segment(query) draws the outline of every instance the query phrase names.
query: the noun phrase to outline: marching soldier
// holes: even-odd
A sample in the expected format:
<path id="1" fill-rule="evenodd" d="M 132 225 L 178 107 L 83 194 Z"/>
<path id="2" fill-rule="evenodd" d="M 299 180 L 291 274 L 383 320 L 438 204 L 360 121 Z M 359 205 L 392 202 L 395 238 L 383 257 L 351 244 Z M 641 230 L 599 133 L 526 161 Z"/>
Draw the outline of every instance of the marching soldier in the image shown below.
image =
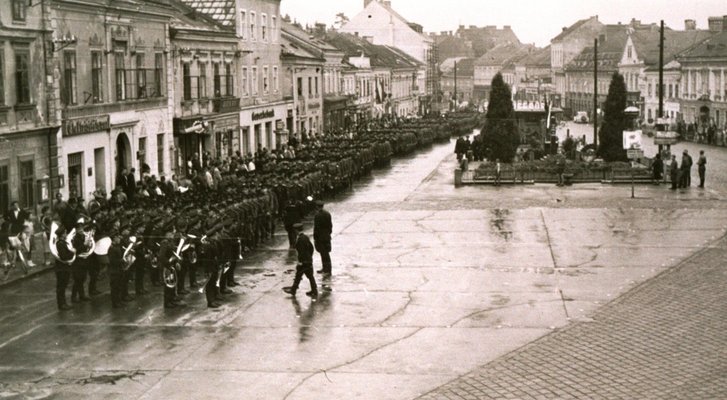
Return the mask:
<path id="1" fill-rule="evenodd" d="M 124 307 L 123 296 L 124 298 L 123 287 L 123 282 L 125 278 L 123 263 L 123 250 L 121 246 L 121 239 L 118 234 L 112 236 L 112 242 L 111 246 L 108 250 L 108 268 L 110 288 L 111 302 L 113 308 L 120 308 Z"/>
<path id="2" fill-rule="evenodd" d="M 298 223 L 293 226 L 297 233 L 296 248 L 298 256 L 298 262 L 296 266 L 296 272 L 293 284 L 292 286 L 283 288 L 283 291 L 293 296 L 296 295 L 300 282 L 304 274 L 308 278 L 311 288 L 306 294 L 315 300 L 318 295 L 317 287 L 313 270 L 313 260 L 312 258 L 314 249 L 307 235 L 301 231 L 303 227 L 301 223 Z"/>
<path id="3" fill-rule="evenodd" d="M 56 293 L 57 305 L 59 310 L 67 310 L 72 308 L 66 302 L 66 298 L 65 294 L 71 275 L 71 267 L 75 259 L 75 249 L 67 242 L 67 232 L 64 226 L 60 225 L 55 232 L 56 240 L 53 240 L 53 234 L 51 234 L 50 245 L 52 250 L 55 249 L 55 253 L 56 259 L 55 263 L 56 285 Z"/>

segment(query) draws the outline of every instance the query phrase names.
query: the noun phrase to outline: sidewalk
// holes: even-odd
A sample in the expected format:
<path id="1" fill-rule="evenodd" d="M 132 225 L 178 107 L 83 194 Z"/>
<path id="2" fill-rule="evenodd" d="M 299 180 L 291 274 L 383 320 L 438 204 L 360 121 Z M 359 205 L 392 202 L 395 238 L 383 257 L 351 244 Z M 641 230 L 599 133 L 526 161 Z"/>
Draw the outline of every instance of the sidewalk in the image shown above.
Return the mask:
<path id="1" fill-rule="evenodd" d="M 675 398 L 706 399 L 727 398 L 727 282 L 727 239 L 723 238 L 687 259 L 677 266 L 646 282 L 604 307 L 594 315 L 593 321 L 576 323 L 530 344 L 426 394 L 423 399 L 659 399 Z"/>

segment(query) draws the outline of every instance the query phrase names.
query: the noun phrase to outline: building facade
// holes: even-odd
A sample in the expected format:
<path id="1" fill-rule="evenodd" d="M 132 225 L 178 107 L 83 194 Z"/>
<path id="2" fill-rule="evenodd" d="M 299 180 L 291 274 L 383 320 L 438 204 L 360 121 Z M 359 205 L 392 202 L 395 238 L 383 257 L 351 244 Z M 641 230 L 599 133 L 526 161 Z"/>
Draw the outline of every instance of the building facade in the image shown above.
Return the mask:
<path id="1" fill-rule="evenodd" d="M 47 2 L 41 2 L 31 7 L 29 1 L 19 0 L 0 1 L 0 210 L 6 211 L 12 201 L 18 201 L 21 207 L 36 212 L 38 207 L 49 203 L 54 193 L 59 190 L 64 181 L 57 168 L 57 135 L 59 122 L 57 117 L 54 98 L 58 83 L 54 78 L 54 58 L 57 53 L 55 46 L 61 39 L 50 32 L 50 8 Z"/>
<path id="2" fill-rule="evenodd" d="M 202 163 L 205 154 L 213 158 L 230 156 L 243 151 L 240 132 L 240 102 L 241 90 L 239 86 L 241 53 L 234 28 L 220 25 L 215 21 L 203 15 L 193 19 L 188 17 L 189 12 L 176 14 L 170 28 L 171 50 L 171 62 L 173 70 L 173 81 L 171 92 L 173 96 L 174 170 L 177 174 L 188 175 L 191 171 L 189 167 L 194 159 Z M 184 11 L 192 11 L 184 5 L 178 3 L 175 5 Z"/>
<path id="3" fill-rule="evenodd" d="M 566 66 L 587 47 L 592 48 L 594 41 L 605 27 L 598 19 L 598 15 L 589 18 L 578 21 L 570 27 L 564 27 L 561 33 L 551 40 L 551 71 L 554 90 L 561 100 L 559 106 L 565 106 L 566 93 L 568 89 L 566 82 L 565 71 Z"/>
<path id="4" fill-rule="evenodd" d="M 60 83 L 58 101 L 62 123 L 59 140 L 61 147 L 58 160 L 59 169 L 66 180 L 60 191 L 66 196 L 88 199 L 92 191 L 103 189 L 108 193 L 115 185 L 115 177 L 124 170 L 136 169 L 136 179 L 140 179 L 142 173 L 159 176 L 169 175 L 172 166 L 171 149 L 172 144 L 168 53 L 170 48 L 168 29 L 172 8 L 160 2 L 138 8 L 136 3 L 119 1 L 112 4 L 102 1 L 81 4 L 77 2 L 59 0 L 53 2 L 52 29 L 59 41 L 53 70 Z"/>

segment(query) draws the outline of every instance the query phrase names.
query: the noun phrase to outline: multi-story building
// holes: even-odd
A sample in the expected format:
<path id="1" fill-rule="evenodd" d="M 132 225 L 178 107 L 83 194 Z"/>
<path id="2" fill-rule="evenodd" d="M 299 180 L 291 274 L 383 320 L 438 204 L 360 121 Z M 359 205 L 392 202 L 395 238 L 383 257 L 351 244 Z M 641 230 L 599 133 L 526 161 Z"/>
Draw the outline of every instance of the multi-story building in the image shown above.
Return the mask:
<path id="1" fill-rule="evenodd" d="M 119 0 L 112 3 L 96 0 L 81 3 L 69 0 L 52 1 L 52 29 L 57 43 L 52 50 L 55 55 L 54 73 L 60 78 L 59 105 L 62 124 L 60 139 L 61 150 L 58 165 L 65 182 L 61 189 L 64 195 L 88 198 L 90 192 L 99 189 L 111 190 L 115 185 L 115 177 L 125 169 L 136 168 L 138 180 L 143 172 L 158 176 L 170 174 L 171 166 L 172 123 L 170 112 L 168 53 L 170 48 L 168 35 L 169 19 L 173 9 L 162 1 L 144 3 L 142 7 L 136 2 Z"/>
<path id="2" fill-rule="evenodd" d="M 344 55 L 344 65 L 342 69 L 342 94 L 350 98 L 347 108 L 346 115 L 348 119 L 348 127 L 353 127 L 360 123 L 365 121 L 373 115 L 374 96 L 371 83 L 375 82 L 374 72 L 371 66 L 371 59 L 363 54 L 355 56 Z"/>
<path id="3" fill-rule="evenodd" d="M 240 103 L 241 89 L 239 85 L 241 52 L 239 48 L 234 26 L 224 26 L 204 14 L 190 18 L 192 8 L 175 0 L 174 5 L 181 12 L 175 15 L 170 28 L 171 50 L 171 61 L 174 79 L 170 89 L 173 97 L 174 171 L 181 174 L 191 173 L 187 165 L 195 158 L 201 162 L 205 152 L 213 157 L 228 157 L 238 152 L 245 154 L 250 151 L 249 143 L 245 146 L 241 143 L 240 126 Z"/>
<path id="4" fill-rule="evenodd" d="M 355 69 L 343 72 L 345 78 L 353 73 L 356 77 L 356 97 L 353 104 L 367 105 L 372 103 L 372 115 L 376 117 L 388 114 L 395 114 L 399 116 L 414 114 L 418 111 L 418 92 L 416 88 L 418 73 L 426 66 L 397 48 L 370 43 L 372 38 L 363 39 L 354 35 L 339 33 L 328 33 L 327 38 L 328 42 L 345 53 L 345 61 Z M 356 112 L 364 116 L 358 109 Z"/>
<path id="5" fill-rule="evenodd" d="M 423 67 L 417 74 L 415 88 L 419 95 L 426 97 L 421 100 L 426 104 L 434 92 L 438 90 L 439 85 L 438 80 L 436 53 L 434 49 L 434 39 L 423 33 L 422 26 L 408 21 L 391 7 L 391 0 L 364 0 L 364 9 L 341 27 L 340 31 L 367 39 L 374 44 L 397 48 L 422 63 Z"/>
<path id="6" fill-rule="evenodd" d="M 494 26 L 489 26 L 479 27 L 472 25 L 466 27 L 461 24 L 456 32 L 456 37 L 460 38 L 464 41 L 470 43 L 473 52 L 472 57 L 477 58 L 481 57 L 489 51 L 497 47 L 512 44 L 520 44 L 520 41 L 509 25 L 506 25 L 501 28 Z"/>
<path id="7" fill-rule="evenodd" d="M 56 87 L 53 60 L 63 39 L 62 35 L 52 36 L 48 31 L 50 27 L 50 8 L 48 2 L 37 2 L 31 6 L 27 0 L 7 0 L 0 3 L 0 210 L 7 210 L 11 201 L 18 200 L 21 207 L 36 211 L 36 207 L 48 203 L 63 181 L 57 170 L 57 141 L 58 123 L 54 101 Z M 74 38 L 66 37 L 69 42 Z"/>
<path id="8" fill-rule="evenodd" d="M 627 25 L 607 25 L 598 38 L 598 68 L 597 83 L 594 80 L 594 49 L 593 45 L 585 48 L 564 67 L 566 89 L 564 102 L 566 106 L 567 112 L 574 113 L 581 111 L 588 112 L 592 119 L 594 95 L 594 82 L 598 85 L 598 106 L 602 105 L 607 96 L 608 90 L 613 74 L 618 72 L 618 66 L 621 60 L 627 37 Z"/>
<path id="9" fill-rule="evenodd" d="M 677 60 L 681 67 L 681 84 L 679 90 L 679 96 L 680 110 L 686 123 L 692 123 L 697 125 L 697 131 L 703 135 L 712 126 L 723 131 L 727 129 L 727 16 L 725 16 L 721 25 L 723 31 L 709 38 L 677 55 Z M 710 25 L 716 25 L 716 19 L 710 19 Z"/>
<path id="10" fill-rule="evenodd" d="M 554 89 L 551 81 L 552 77 L 551 68 L 551 58 L 552 52 L 549 46 L 542 49 L 534 49 L 526 56 L 514 62 L 516 84 L 513 89 L 516 100 L 534 102 L 536 101 L 541 102 L 546 98 L 550 101 L 554 101 L 553 96 Z"/>
<path id="11" fill-rule="evenodd" d="M 240 58 L 237 62 L 240 67 L 239 79 L 240 107 L 240 147 L 242 153 L 253 153 L 264 148 L 272 149 L 287 141 L 283 136 L 286 131 L 286 121 L 293 117 L 293 100 L 284 100 L 281 79 L 282 75 L 280 33 L 281 20 L 280 13 L 280 0 L 181 0 L 197 12 L 208 16 L 224 27 L 234 27 L 240 48 Z"/>
<path id="12" fill-rule="evenodd" d="M 324 42 L 314 38 L 309 33 L 297 26 L 284 21 L 282 28 L 281 47 L 282 45 L 283 86 L 285 91 L 284 95 L 288 98 L 292 98 L 294 106 L 293 118 L 294 122 L 290 131 L 296 136 L 310 135 L 315 136 L 323 131 L 323 99 L 324 91 L 323 72 L 326 62 L 321 46 L 332 47 Z"/>
<path id="13" fill-rule="evenodd" d="M 626 87 L 630 97 L 639 98 L 638 105 L 641 111 L 642 119 L 648 123 L 653 123 L 658 113 L 658 72 L 660 31 L 659 27 L 652 25 L 650 29 L 627 29 L 628 36 L 619 66 L 619 73 L 624 76 Z M 672 62 L 676 54 L 702 41 L 712 35 L 709 31 L 693 29 L 693 21 L 687 19 L 684 31 L 678 31 L 667 28 L 664 31 L 664 59 L 666 64 Z M 670 107 L 665 112 L 665 118 L 675 119 L 679 116 L 678 102 L 669 101 L 678 97 L 676 88 L 679 84 L 679 72 L 678 63 L 673 63 L 665 70 L 665 98 Z M 656 80 L 653 79 L 652 73 L 647 70 L 656 69 Z M 632 21 L 632 25 L 639 26 L 639 21 Z"/>
<path id="14" fill-rule="evenodd" d="M 561 33 L 551 40 L 551 66 L 552 82 L 554 86 L 555 93 L 560 97 L 560 101 L 556 105 L 561 106 L 565 106 L 565 96 L 567 89 L 565 74 L 565 67 L 587 47 L 592 47 L 595 40 L 604 28 L 604 25 L 598 20 L 598 16 L 594 16 L 589 18 L 580 20 L 571 26 L 563 28 Z"/>
<path id="15" fill-rule="evenodd" d="M 454 93 L 457 92 L 457 105 L 472 101 L 474 85 L 474 58 L 457 57 L 445 60 L 440 67 L 441 75 L 441 84 L 444 102 L 454 107 Z"/>
<path id="16" fill-rule="evenodd" d="M 517 80 L 515 74 L 515 62 L 525 57 L 533 50 L 533 46 L 526 46 L 519 44 L 505 44 L 492 49 L 478 59 L 474 63 L 474 98 L 479 101 L 488 100 L 489 96 L 492 79 L 499 73 L 503 72 L 503 78 L 508 85 L 513 86 Z"/>

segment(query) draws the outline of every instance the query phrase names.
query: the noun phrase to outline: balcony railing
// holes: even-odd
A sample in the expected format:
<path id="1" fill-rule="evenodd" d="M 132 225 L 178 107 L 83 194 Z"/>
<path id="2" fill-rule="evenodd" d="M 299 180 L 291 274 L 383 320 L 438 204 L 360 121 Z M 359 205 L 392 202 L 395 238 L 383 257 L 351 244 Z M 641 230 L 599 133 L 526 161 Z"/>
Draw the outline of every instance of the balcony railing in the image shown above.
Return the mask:
<path id="1" fill-rule="evenodd" d="M 236 97 L 222 97 L 218 98 L 212 98 L 213 112 L 219 113 L 223 113 L 237 111 L 240 109 L 240 98 Z"/>
<path id="2" fill-rule="evenodd" d="M 158 69 L 148 68 L 146 69 L 127 69 L 123 70 L 117 69 L 114 74 L 116 97 L 117 101 L 164 97 L 166 94 L 162 83 L 163 79 L 163 69 Z"/>

